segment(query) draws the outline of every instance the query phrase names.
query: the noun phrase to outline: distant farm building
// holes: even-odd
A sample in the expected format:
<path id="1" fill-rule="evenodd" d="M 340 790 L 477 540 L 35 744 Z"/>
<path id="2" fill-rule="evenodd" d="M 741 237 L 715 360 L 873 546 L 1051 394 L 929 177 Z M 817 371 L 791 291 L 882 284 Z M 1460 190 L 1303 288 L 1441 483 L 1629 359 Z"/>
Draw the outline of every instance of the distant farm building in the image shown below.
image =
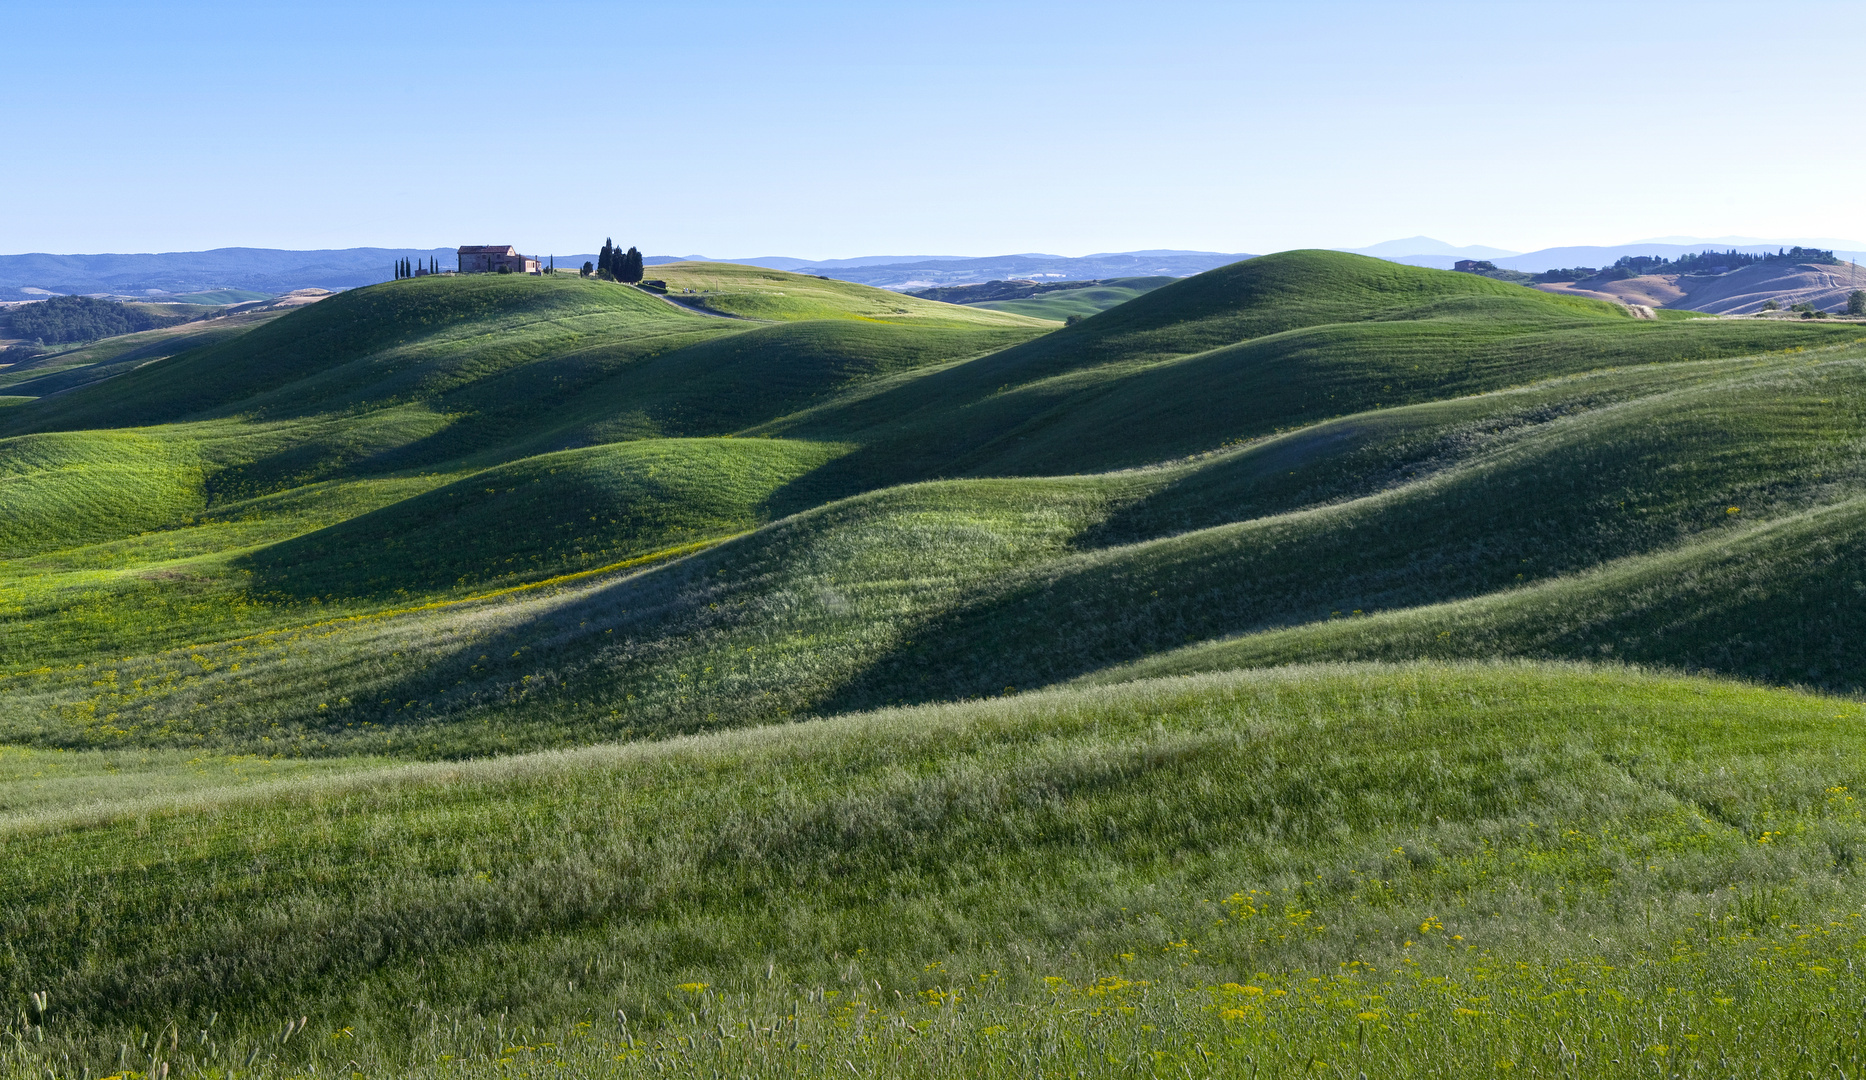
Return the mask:
<path id="1" fill-rule="evenodd" d="M 536 259 L 519 255 L 514 247 L 508 245 L 464 246 L 458 248 L 458 273 L 496 273 L 500 272 L 536 274 L 540 272 L 540 262 Z"/>

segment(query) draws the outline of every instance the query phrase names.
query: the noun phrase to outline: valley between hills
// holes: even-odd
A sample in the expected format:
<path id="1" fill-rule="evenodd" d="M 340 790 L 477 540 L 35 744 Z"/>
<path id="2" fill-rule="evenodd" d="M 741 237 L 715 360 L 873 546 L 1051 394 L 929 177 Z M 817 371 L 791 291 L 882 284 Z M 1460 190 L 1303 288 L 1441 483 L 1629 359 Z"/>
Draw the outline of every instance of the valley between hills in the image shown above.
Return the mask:
<path id="1" fill-rule="evenodd" d="M 1866 742 L 1866 326 L 1838 319 L 1733 319 L 1623 304 L 1331 251 L 1262 256 L 1183 279 L 1110 281 L 1099 300 L 1058 292 L 964 306 L 781 270 L 698 262 L 653 267 L 668 295 L 573 275 L 430 275 L 93 343 L 0 376 L 0 984 L 22 1007 L 0 1041 L 0 1076 L 557 1076 L 1782 1075 L 1859 1066 Z"/>

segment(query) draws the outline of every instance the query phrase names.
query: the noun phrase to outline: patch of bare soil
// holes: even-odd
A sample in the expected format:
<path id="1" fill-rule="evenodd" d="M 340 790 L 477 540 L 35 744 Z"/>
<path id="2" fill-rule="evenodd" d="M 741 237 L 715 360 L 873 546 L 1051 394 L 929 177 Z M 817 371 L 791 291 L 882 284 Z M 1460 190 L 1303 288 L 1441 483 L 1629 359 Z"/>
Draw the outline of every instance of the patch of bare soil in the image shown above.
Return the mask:
<path id="1" fill-rule="evenodd" d="M 1552 283 L 1535 285 L 1538 289 L 1556 294 L 1573 295 L 1619 303 L 1657 308 L 1675 306 L 1687 297 L 1686 291 L 1680 287 L 1680 275 L 1647 275 L 1618 281 L 1596 284 L 1583 288 L 1574 283 Z"/>
<path id="2" fill-rule="evenodd" d="M 1823 311 L 1844 311 L 1849 293 L 1866 287 L 1866 269 L 1849 264 L 1755 264 L 1717 277 L 1680 279 L 1687 293 L 1685 301 L 1670 306 L 1719 314 L 1748 314 L 1760 311 L 1766 302 L 1773 299 L 1783 308 L 1806 302 Z"/>

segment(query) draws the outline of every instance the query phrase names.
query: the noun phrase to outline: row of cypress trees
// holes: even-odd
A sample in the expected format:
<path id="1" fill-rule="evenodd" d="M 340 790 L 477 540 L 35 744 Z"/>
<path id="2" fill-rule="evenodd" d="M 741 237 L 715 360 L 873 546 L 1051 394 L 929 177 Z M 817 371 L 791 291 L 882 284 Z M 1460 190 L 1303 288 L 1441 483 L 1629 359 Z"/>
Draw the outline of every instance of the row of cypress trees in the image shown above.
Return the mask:
<path id="1" fill-rule="evenodd" d="M 634 283 L 643 280 L 644 272 L 643 257 L 633 245 L 625 251 L 615 246 L 612 239 L 606 239 L 599 254 L 595 272 L 600 277 L 606 276 L 620 282 Z"/>
<path id="2" fill-rule="evenodd" d="M 395 263 L 395 278 L 399 279 L 430 275 L 439 273 L 438 263 L 436 259 L 431 258 L 425 263 L 417 267 L 411 259 L 403 258 Z"/>

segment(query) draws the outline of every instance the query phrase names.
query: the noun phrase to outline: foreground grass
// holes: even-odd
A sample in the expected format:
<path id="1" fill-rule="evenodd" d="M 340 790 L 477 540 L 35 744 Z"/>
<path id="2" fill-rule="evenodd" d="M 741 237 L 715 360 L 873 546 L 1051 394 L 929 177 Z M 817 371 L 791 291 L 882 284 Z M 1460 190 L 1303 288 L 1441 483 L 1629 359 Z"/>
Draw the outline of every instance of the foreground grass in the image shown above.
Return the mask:
<path id="1" fill-rule="evenodd" d="M 337 773 L 232 786 L 205 767 L 196 786 L 157 798 L 36 800 L 0 818 L 0 984 L 13 1002 L 48 991 L 50 1011 L 15 1016 L 0 1061 L 23 1076 L 171 1067 L 208 1075 L 638 1075 L 664 1071 L 756 1075 L 1114 1075 L 1321 1074 L 1418 1075 L 1518 1073 L 1635 1076 L 1727 1063 L 1739 1075 L 1797 1075 L 1854 1060 L 1866 825 L 1858 807 L 1866 709 L 1832 698 L 1609 668 L 1427 665 L 1231 673 L 888 712 L 718 736 L 450 765 L 356 764 Z M 287 1016 L 308 1022 L 281 1042 Z"/>

